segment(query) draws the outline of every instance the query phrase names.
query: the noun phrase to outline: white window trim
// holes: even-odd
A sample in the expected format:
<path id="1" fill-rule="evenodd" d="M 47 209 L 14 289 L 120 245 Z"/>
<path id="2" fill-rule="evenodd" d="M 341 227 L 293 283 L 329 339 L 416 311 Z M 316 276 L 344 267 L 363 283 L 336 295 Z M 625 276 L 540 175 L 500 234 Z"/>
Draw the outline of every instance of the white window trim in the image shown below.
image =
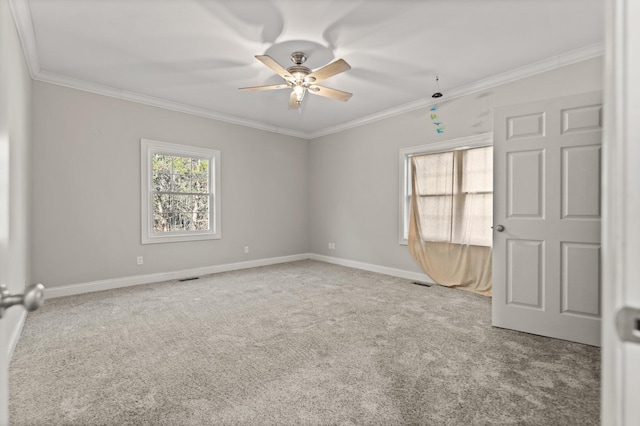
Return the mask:
<path id="1" fill-rule="evenodd" d="M 209 149 L 169 143 L 146 139 L 141 139 L 141 244 L 165 243 L 172 242 L 217 239 L 221 239 L 221 207 L 220 174 L 220 151 Z M 150 166 L 152 157 L 155 153 L 205 158 L 209 159 L 209 179 L 213 184 L 211 190 L 213 197 L 213 206 L 210 212 L 210 231 L 185 231 L 180 233 L 162 234 L 153 234 L 153 221 L 151 217 L 153 211 L 152 182 Z"/>
<path id="2" fill-rule="evenodd" d="M 491 132 L 472 136 L 435 142 L 423 145 L 399 149 L 399 245 L 408 245 L 408 239 L 407 239 L 409 224 L 408 220 L 410 208 L 408 204 L 408 197 L 410 192 L 411 178 L 411 157 L 419 155 L 439 153 L 455 150 L 484 147 L 493 145 L 493 133 Z"/>

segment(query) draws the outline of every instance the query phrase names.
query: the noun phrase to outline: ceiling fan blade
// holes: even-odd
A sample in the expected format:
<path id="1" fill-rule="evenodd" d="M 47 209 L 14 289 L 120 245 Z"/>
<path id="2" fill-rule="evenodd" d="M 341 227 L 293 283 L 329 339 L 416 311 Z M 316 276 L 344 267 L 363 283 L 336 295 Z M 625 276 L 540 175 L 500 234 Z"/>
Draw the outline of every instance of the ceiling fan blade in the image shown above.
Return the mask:
<path id="1" fill-rule="evenodd" d="M 343 72 L 352 68 L 347 62 L 342 59 L 339 59 L 325 66 L 314 71 L 307 76 L 306 79 L 309 83 L 319 82 L 326 79 Z"/>
<path id="2" fill-rule="evenodd" d="M 287 88 L 291 87 L 287 84 L 280 84 L 276 85 L 256 86 L 250 87 L 246 87 L 240 88 L 240 90 L 251 91 L 257 91 L 274 90 Z"/>
<path id="3" fill-rule="evenodd" d="M 300 108 L 300 104 L 297 100 L 297 98 L 296 94 L 292 89 L 289 101 L 289 109 L 298 109 Z"/>
<path id="4" fill-rule="evenodd" d="M 338 100 L 345 102 L 349 100 L 352 96 L 352 93 L 347 92 L 322 86 L 317 85 L 309 86 L 309 91 L 310 93 Z"/>
<path id="5" fill-rule="evenodd" d="M 292 77 L 287 70 L 274 60 L 274 59 L 267 55 L 255 55 L 255 57 L 265 65 L 270 68 L 286 80 L 291 80 Z"/>

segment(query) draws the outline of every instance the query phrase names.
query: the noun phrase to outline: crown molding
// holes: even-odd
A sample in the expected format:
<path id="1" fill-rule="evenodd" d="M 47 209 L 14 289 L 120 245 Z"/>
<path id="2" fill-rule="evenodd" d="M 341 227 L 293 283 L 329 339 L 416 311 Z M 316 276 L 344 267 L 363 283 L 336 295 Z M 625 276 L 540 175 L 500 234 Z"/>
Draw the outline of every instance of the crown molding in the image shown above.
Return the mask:
<path id="1" fill-rule="evenodd" d="M 303 132 L 275 126 L 260 122 L 220 113 L 210 110 L 110 87 L 43 71 L 39 71 L 32 79 L 125 100 L 208 118 L 243 126 L 309 140 L 333 134 L 431 106 L 441 102 L 441 99 L 424 98 L 414 101 L 351 121 L 315 132 Z M 504 84 L 596 57 L 604 54 L 604 43 L 599 43 L 534 63 L 459 87 L 448 90 L 446 101 L 479 92 Z"/>
<path id="2" fill-rule="evenodd" d="M 445 98 L 434 99 L 430 98 L 420 99 L 367 116 L 308 134 L 309 139 L 314 139 L 361 126 L 409 112 L 432 106 L 442 101 L 442 99 L 449 100 L 472 94 L 548 71 L 604 55 L 605 49 L 605 43 L 597 43 L 521 67 L 484 79 L 473 82 L 469 84 L 448 90 Z"/>
<path id="3" fill-rule="evenodd" d="M 306 132 L 283 128 L 257 121 L 245 119 L 203 108 L 191 106 L 129 91 L 122 90 L 40 70 L 36 38 L 30 11 L 27 0 L 8 0 L 32 79 L 129 101 L 212 119 L 265 131 L 311 140 L 375 122 L 431 106 L 440 101 L 430 98 L 420 99 L 354 120 L 313 132 Z M 446 100 L 450 100 L 555 69 L 603 55 L 605 50 L 604 43 L 597 43 L 521 67 L 447 91 Z"/>
<path id="4" fill-rule="evenodd" d="M 39 81 L 93 93 L 124 100 L 189 114 L 256 129 L 290 136 L 307 139 L 308 135 L 302 132 L 245 119 L 231 115 L 224 114 L 203 108 L 191 106 L 184 104 L 111 87 L 44 71 L 40 71 L 33 79 Z"/>
<path id="5" fill-rule="evenodd" d="M 32 78 L 40 72 L 40 67 L 36 39 L 29 6 L 26 0 L 9 0 L 8 2 L 15 22 L 18 34 L 23 50 L 28 69 Z"/>

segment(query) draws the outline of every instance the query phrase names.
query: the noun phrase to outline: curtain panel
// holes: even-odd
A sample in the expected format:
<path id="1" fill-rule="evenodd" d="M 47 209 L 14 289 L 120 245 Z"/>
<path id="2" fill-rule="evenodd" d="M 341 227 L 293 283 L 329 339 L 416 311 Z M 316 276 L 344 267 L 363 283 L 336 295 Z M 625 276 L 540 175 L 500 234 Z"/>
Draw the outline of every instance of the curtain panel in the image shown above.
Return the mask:
<path id="1" fill-rule="evenodd" d="M 412 184 L 410 222 L 408 246 L 412 255 L 424 272 L 440 285 L 454 287 L 484 295 L 491 296 L 492 212 L 493 194 L 492 147 L 486 147 L 417 156 L 412 158 Z"/>

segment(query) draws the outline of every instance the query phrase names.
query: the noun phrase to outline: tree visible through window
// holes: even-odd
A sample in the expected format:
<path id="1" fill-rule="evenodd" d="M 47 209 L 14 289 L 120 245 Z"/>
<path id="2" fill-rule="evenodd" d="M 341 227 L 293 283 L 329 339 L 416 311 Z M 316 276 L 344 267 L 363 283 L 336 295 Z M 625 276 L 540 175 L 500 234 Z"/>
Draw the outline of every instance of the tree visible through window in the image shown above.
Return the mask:
<path id="1" fill-rule="evenodd" d="M 210 230 L 209 214 L 211 195 L 209 191 L 209 160 L 201 158 L 186 157 L 161 154 L 154 154 L 152 162 L 153 181 L 154 189 L 153 200 L 154 233 L 177 231 Z"/>
<path id="2" fill-rule="evenodd" d="M 141 143 L 142 167 L 142 244 L 151 243 L 220 238 L 220 152 L 216 150 L 172 144 L 142 139 Z"/>

